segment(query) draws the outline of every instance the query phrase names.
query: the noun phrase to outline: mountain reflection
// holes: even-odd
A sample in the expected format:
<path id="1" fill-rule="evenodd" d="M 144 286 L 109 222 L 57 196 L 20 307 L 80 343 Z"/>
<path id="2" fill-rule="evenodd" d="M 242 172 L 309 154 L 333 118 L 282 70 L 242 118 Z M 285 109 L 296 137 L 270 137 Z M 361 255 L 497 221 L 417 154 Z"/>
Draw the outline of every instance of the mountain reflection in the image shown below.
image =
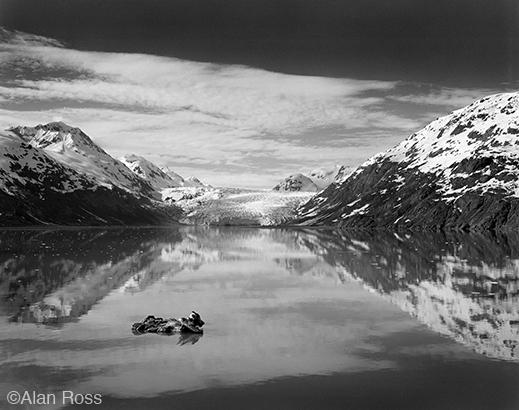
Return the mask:
<path id="1" fill-rule="evenodd" d="M 9 317 L 10 322 L 35 322 L 58 326 L 66 322 L 73 321 L 90 310 L 92 306 L 115 289 L 119 288 L 124 291 L 134 291 L 143 288 L 157 280 L 167 272 L 181 268 L 173 263 L 161 263 L 160 256 L 164 246 L 181 241 L 179 231 L 155 229 L 90 229 L 66 230 L 7 230 L 1 232 L 0 239 L 2 248 L 0 255 L 0 312 Z"/>
<path id="2" fill-rule="evenodd" d="M 519 239 L 516 235 L 412 234 L 384 232 L 343 232 L 332 230 L 266 229 L 192 227 L 168 228 L 30 230 L 6 230 L 0 232 L 0 315 L 8 317 L 11 322 L 33 322 L 56 326 L 75 321 L 112 292 L 140 292 L 159 280 L 184 270 L 195 271 L 202 266 L 225 261 L 241 261 L 267 259 L 275 262 L 290 275 L 318 277 L 340 283 L 359 281 L 436 331 L 452 338 L 488 356 L 510 360 L 519 360 Z M 195 344 L 199 338 L 183 338 L 178 344 Z"/>
<path id="3" fill-rule="evenodd" d="M 273 258 L 294 257 L 316 259 L 296 238 L 300 235 L 297 231 L 279 232 L 272 230 L 209 228 L 184 228 L 65 229 L 43 230 L 0 230 L 0 314 L 8 317 L 11 322 L 31 322 L 57 326 L 73 321 L 85 314 L 98 302 L 114 290 L 133 293 L 141 291 L 166 275 L 171 275 L 184 269 L 196 270 L 202 265 L 215 262 L 254 259 L 267 255 Z"/>
<path id="4" fill-rule="evenodd" d="M 361 282 L 411 314 L 437 332 L 449 336 L 483 354 L 493 357 L 515 361 L 519 360 L 519 249 L 516 235 L 501 235 L 487 236 L 471 234 L 400 234 L 388 232 L 342 232 L 328 230 L 310 232 L 320 240 L 323 259 L 333 266 L 342 267 L 346 275 Z"/>

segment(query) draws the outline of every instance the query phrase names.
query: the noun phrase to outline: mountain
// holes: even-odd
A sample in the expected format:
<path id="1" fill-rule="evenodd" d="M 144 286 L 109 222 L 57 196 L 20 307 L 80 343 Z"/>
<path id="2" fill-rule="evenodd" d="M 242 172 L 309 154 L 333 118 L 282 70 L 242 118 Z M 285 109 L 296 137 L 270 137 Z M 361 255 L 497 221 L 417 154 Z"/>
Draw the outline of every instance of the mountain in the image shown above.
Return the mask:
<path id="1" fill-rule="evenodd" d="M 281 181 L 273 190 L 278 191 L 300 191 L 317 192 L 324 189 L 337 179 L 347 173 L 351 173 L 351 168 L 337 165 L 329 168 L 323 166 L 315 169 L 306 174 L 299 173 L 293 174 Z"/>
<path id="2" fill-rule="evenodd" d="M 184 180 L 177 174 L 170 172 L 179 178 L 173 178 L 157 166 L 144 158 L 136 155 L 129 154 L 118 159 L 137 176 L 150 184 L 155 190 L 159 191 L 165 188 L 173 188 L 183 186 Z"/>
<path id="3" fill-rule="evenodd" d="M 62 122 L 52 122 L 48 124 L 34 127 L 17 126 L 9 129 L 35 148 L 42 149 L 57 161 L 73 168 L 79 172 L 108 187 L 115 186 L 132 193 L 137 193 L 147 196 L 152 196 L 153 190 L 151 185 L 131 172 L 125 164 L 113 158 L 89 138 L 81 129 L 68 126 Z"/>
<path id="4" fill-rule="evenodd" d="M 189 176 L 191 177 L 186 178 L 185 182 L 185 186 L 198 187 L 202 187 L 206 186 L 206 185 L 202 183 L 199 179 L 194 176 Z"/>
<path id="5" fill-rule="evenodd" d="M 201 182 L 197 177 L 191 176 L 185 179 L 178 174 L 172 170 L 167 166 L 160 168 L 162 172 L 163 172 L 176 183 L 178 187 L 209 187 Z"/>
<path id="6" fill-rule="evenodd" d="M 186 180 L 167 166 L 163 167 L 159 169 L 163 172 L 179 186 L 186 186 Z"/>
<path id="7" fill-rule="evenodd" d="M 16 127 L 0 133 L 0 226 L 40 225 L 45 224 L 74 225 L 122 225 L 155 224 L 163 222 L 167 218 L 165 209 L 158 209 L 156 202 L 151 199 L 155 193 L 151 185 L 135 176 L 124 164 L 112 158 L 79 129 L 70 127 L 62 123 L 51 123 L 34 127 Z M 167 212 L 172 212 L 174 207 L 170 207 Z"/>
<path id="8" fill-rule="evenodd" d="M 291 191 L 289 192 L 298 191 L 304 191 L 315 192 L 319 191 L 319 187 L 309 178 L 301 173 L 296 173 L 298 174 L 293 174 L 286 178 L 273 188 L 274 191 Z"/>
<path id="9" fill-rule="evenodd" d="M 446 116 L 437 119 L 390 150 L 376 155 L 357 168 L 352 174 L 333 183 L 326 189 L 315 196 L 298 210 L 298 223 L 302 225 L 331 225 L 343 228 L 380 228 L 426 230 L 517 230 L 519 226 L 519 93 L 505 93 L 486 97 Z"/>
<path id="10" fill-rule="evenodd" d="M 340 172 L 342 172 L 348 168 L 339 165 L 335 165 L 335 166 L 331 168 L 321 167 L 315 169 L 311 171 L 308 175 L 308 177 L 318 188 L 320 190 L 324 189 L 332 183 Z"/>

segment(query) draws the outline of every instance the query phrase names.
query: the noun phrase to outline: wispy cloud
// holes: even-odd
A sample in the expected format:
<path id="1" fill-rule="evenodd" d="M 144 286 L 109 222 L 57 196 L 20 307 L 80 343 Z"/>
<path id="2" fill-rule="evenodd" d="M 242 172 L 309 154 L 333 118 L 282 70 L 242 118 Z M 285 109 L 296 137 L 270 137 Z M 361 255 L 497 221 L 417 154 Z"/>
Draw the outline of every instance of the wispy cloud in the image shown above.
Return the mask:
<path id="1" fill-rule="evenodd" d="M 231 129 L 294 134 L 306 128 L 349 123 L 355 127 L 367 126 L 372 120 L 362 114 L 374 108 L 380 100 L 361 96 L 365 91 L 386 90 L 394 87 L 394 83 L 294 76 L 284 75 L 246 67 L 226 66 L 182 61 L 155 56 L 105 53 L 91 53 L 47 47 L 24 47 L 23 52 L 31 51 L 30 57 L 41 61 L 51 70 L 65 69 L 91 73 L 92 79 L 40 79 L 36 81 L 17 80 L 10 89 L 2 88 L 2 93 L 13 99 L 18 98 L 44 100 L 71 100 L 109 104 L 135 110 L 154 110 L 158 113 L 177 116 L 182 123 L 205 123 Z"/>
<path id="2" fill-rule="evenodd" d="M 344 164 L 355 165 L 381 150 L 389 148 L 423 125 L 424 113 L 409 115 L 404 111 L 390 108 L 388 103 L 397 104 L 417 103 L 444 106 L 469 99 L 469 94 L 454 90 L 425 95 L 402 94 L 397 82 L 357 80 L 287 75 L 241 66 L 230 66 L 186 61 L 152 55 L 90 52 L 70 50 L 53 41 L 37 37 L 25 38 L 16 32 L 0 49 L 0 67 L 7 73 L 6 80 L 0 82 L 0 99 L 4 107 L 0 112 L 3 127 L 20 124 L 29 125 L 48 122 L 55 118 L 80 127 L 112 155 L 117 156 L 132 152 L 146 157 L 160 165 L 179 166 L 186 170 L 190 164 L 199 168 L 190 171 L 213 184 L 243 185 L 243 175 L 247 175 L 250 186 L 268 186 L 287 175 L 272 176 L 270 170 L 290 173 L 303 171 L 322 165 Z M 265 154 L 261 161 L 257 157 L 243 158 L 246 152 L 259 152 Z M 30 76 L 26 70 L 32 68 Z"/>

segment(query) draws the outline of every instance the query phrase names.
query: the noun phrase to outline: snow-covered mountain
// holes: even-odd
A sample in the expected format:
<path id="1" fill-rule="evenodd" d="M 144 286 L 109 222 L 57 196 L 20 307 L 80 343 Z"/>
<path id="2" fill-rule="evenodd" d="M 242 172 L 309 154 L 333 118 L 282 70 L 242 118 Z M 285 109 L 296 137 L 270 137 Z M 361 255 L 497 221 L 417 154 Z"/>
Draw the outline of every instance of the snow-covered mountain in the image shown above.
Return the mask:
<path id="1" fill-rule="evenodd" d="M 186 184 L 186 180 L 177 173 L 172 170 L 167 166 L 163 167 L 159 169 L 163 172 L 178 185 L 176 186 L 185 186 Z"/>
<path id="2" fill-rule="evenodd" d="M 330 168 L 324 167 L 320 167 L 313 170 L 308 174 L 309 179 L 317 186 L 319 190 L 325 189 L 327 187 L 333 182 L 334 182 L 338 174 L 347 168 L 339 165 L 334 165 L 336 166 Z"/>
<path id="3" fill-rule="evenodd" d="M 155 190 L 159 191 L 166 188 L 173 188 L 183 186 L 184 180 L 177 174 L 171 173 L 179 177 L 174 179 L 157 166 L 144 158 L 133 154 L 129 154 L 118 159 L 135 174 L 140 178 L 148 182 Z"/>
<path id="4" fill-rule="evenodd" d="M 473 230 L 492 229 L 509 230 L 519 228 L 519 93 L 507 93 L 490 96 L 434 121 L 393 148 L 369 159 L 351 174 L 316 195 L 299 209 L 300 223 L 306 225 L 336 225 L 340 227 L 372 227 L 422 229 L 454 229 Z"/>
<path id="5" fill-rule="evenodd" d="M 350 168 L 337 165 L 330 168 L 322 166 L 311 171 L 307 174 L 298 173 L 290 175 L 273 188 L 273 190 L 280 191 L 300 191 L 317 192 L 324 189 L 334 182 L 335 182 L 338 177 L 351 170 Z"/>
<path id="6" fill-rule="evenodd" d="M 111 225 L 154 224 L 165 219 L 164 209 L 158 209 L 152 198 L 156 193 L 150 184 L 137 177 L 125 165 L 111 157 L 78 128 L 73 128 L 61 123 L 51 123 L 34 127 L 16 127 L 0 133 L 0 226 L 36 225 L 45 224 L 74 225 Z"/>
<path id="7" fill-rule="evenodd" d="M 188 177 L 184 178 L 174 171 L 167 166 L 159 168 L 163 172 L 171 179 L 176 183 L 178 187 L 211 187 L 203 183 L 197 178 L 193 176 Z"/>
<path id="8" fill-rule="evenodd" d="M 319 191 L 318 186 L 308 177 L 300 173 L 296 173 L 298 174 L 293 174 L 286 178 L 273 188 L 274 191 L 288 191 L 292 192 L 297 191 L 302 191 L 315 192 Z"/>
<path id="9" fill-rule="evenodd" d="M 150 184 L 138 177 L 121 162 L 112 157 L 90 139 L 81 129 L 68 126 L 62 122 L 52 122 L 45 125 L 38 125 L 34 127 L 19 126 L 9 129 L 34 147 L 44 151 L 58 162 L 69 166 L 98 183 L 109 187 L 116 186 L 131 193 L 139 193 L 146 196 L 151 196 L 153 190 Z"/>
<path id="10" fill-rule="evenodd" d="M 203 187 L 208 186 L 203 183 L 196 177 L 194 176 L 190 176 L 185 179 L 185 186 L 198 187 Z"/>

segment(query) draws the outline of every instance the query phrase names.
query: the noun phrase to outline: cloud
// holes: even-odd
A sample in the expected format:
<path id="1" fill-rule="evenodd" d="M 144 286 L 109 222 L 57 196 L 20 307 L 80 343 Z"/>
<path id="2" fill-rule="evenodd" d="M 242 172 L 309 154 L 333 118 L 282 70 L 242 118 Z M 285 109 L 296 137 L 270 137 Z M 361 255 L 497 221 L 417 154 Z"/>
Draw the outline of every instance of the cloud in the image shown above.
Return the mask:
<path id="1" fill-rule="evenodd" d="M 4 108 L 0 112 L 3 127 L 21 124 L 33 125 L 59 118 L 71 125 L 80 127 L 114 157 L 134 152 L 162 165 L 178 166 L 191 170 L 195 174 L 215 185 L 226 178 L 229 186 L 236 182 L 243 186 L 243 175 L 247 176 L 250 185 L 272 185 L 265 178 L 273 172 L 283 172 L 276 180 L 284 178 L 287 174 L 304 171 L 323 165 L 343 164 L 357 165 L 370 156 L 394 145 L 433 119 L 430 106 L 434 105 L 435 110 L 474 98 L 476 93 L 451 89 L 425 93 L 402 92 L 402 83 L 392 82 L 288 75 L 242 66 L 233 66 L 186 61 L 173 58 L 139 54 L 89 52 L 68 49 L 50 39 L 15 34 L 4 44 L 0 44 L 0 68 L 8 74 L 0 82 L 0 99 Z M 426 104 L 427 109 L 411 114 L 402 108 L 412 104 Z"/>
<path id="2" fill-rule="evenodd" d="M 57 78 L 14 81 L 9 90 L 2 89 L 2 93 L 13 99 L 17 98 L 43 100 L 71 100 L 115 105 L 137 110 L 148 109 L 179 115 L 182 121 L 217 123 L 222 126 L 237 129 L 252 129 L 258 132 L 296 133 L 310 126 L 321 126 L 351 122 L 356 126 L 364 126 L 366 122 L 360 112 L 367 110 L 378 100 L 360 96 L 367 91 L 392 89 L 395 84 L 388 82 L 322 78 L 285 75 L 241 66 L 223 66 L 214 64 L 190 62 L 169 58 L 138 54 L 82 52 L 60 48 L 23 45 L 9 48 L 13 63 L 28 65 L 36 61 L 51 70 L 66 70 L 78 72 L 77 78 L 67 79 Z M 88 73 L 89 79 L 80 78 L 80 73 Z"/>

